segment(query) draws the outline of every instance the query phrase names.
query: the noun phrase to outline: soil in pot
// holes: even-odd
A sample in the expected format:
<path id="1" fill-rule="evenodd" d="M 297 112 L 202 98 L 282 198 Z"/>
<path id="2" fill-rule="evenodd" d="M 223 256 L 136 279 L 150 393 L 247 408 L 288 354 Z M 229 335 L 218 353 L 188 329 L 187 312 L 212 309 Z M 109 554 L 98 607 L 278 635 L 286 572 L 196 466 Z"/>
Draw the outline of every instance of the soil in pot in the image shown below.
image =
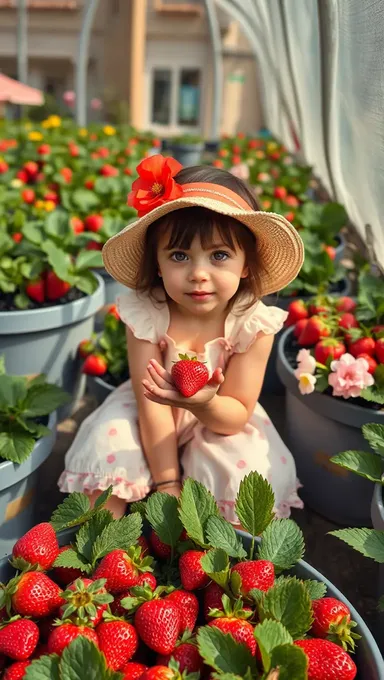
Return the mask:
<path id="1" fill-rule="evenodd" d="M 47 300 L 41 303 L 30 299 L 28 309 L 38 309 L 51 307 L 54 305 L 63 305 L 80 299 L 86 297 L 86 294 L 74 287 L 69 290 L 67 294 L 62 297 L 58 298 L 53 301 Z M 0 293 L 0 312 L 15 311 L 20 312 L 20 308 L 16 306 L 14 299 L 16 294 L 12 293 Z"/>

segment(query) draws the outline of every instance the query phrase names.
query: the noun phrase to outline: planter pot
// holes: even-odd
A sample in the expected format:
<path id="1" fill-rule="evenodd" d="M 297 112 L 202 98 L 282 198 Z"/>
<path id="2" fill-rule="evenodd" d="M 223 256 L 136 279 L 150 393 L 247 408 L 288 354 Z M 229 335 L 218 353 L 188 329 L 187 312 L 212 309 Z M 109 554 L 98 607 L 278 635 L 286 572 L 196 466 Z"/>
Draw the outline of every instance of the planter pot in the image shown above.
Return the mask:
<path id="1" fill-rule="evenodd" d="M 277 361 L 277 349 L 278 341 L 284 331 L 281 331 L 275 338 L 271 354 L 267 366 L 263 387 L 263 394 L 273 394 L 283 396 L 285 389 L 277 373 L 276 367 Z M 313 296 L 298 296 L 284 297 L 277 294 L 264 297 L 262 301 L 268 306 L 275 306 L 288 311 L 289 304 L 298 299 L 307 301 Z M 339 290 L 335 291 L 334 294 L 342 296 L 351 294 L 351 286 L 349 280 L 346 279 L 340 282 Z M 344 238 L 340 236 L 340 239 Z"/>
<path id="2" fill-rule="evenodd" d="M 80 374 L 77 351 L 80 341 L 92 335 L 94 323 L 94 316 L 99 308 L 104 304 L 104 281 L 98 275 L 99 287 L 93 294 L 66 304 L 38 309 L 9 312 L 0 312 L 0 355 L 4 355 L 6 367 L 9 374 L 24 375 L 46 374 L 49 381 L 56 383 L 73 395 L 73 402 L 59 410 L 59 419 L 70 412 L 74 404 L 84 394 L 85 380 Z"/>
<path id="3" fill-rule="evenodd" d="M 371 633 L 361 617 L 351 604 L 333 584 L 326 579 L 316 570 L 304 561 L 300 561 L 296 566 L 292 572 L 300 579 L 312 579 L 324 582 L 327 587 L 327 595 L 338 599 L 345 603 L 350 609 L 352 617 L 357 622 L 356 632 L 362 636 L 358 642 L 357 649 L 354 659 L 359 669 L 358 680 L 384 680 L 384 668 L 383 659 L 376 643 Z M 6 558 L 0 561 L 0 581 L 6 581 L 14 575 L 14 571 Z M 75 533 L 75 529 L 70 529 L 60 533 L 58 537 L 60 545 L 65 545 L 72 541 Z M 241 536 L 245 548 L 248 549 L 250 544 L 250 536 L 242 532 L 238 532 Z"/>
<path id="4" fill-rule="evenodd" d="M 171 153 L 174 158 L 185 167 L 190 166 L 199 165 L 201 161 L 201 157 L 204 149 L 204 143 L 194 144 L 177 144 L 171 143 L 169 147 Z"/>
<path id="5" fill-rule="evenodd" d="M 51 430 L 51 434 L 39 440 L 36 444 L 31 455 L 25 462 L 18 464 L 7 461 L 0 462 L 0 559 L 10 553 L 17 539 L 34 525 L 34 513 L 36 485 L 40 467 L 50 454 L 56 439 L 56 412 L 49 416 L 48 426 Z"/>
<path id="6" fill-rule="evenodd" d="M 91 395 L 95 397 L 99 405 L 103 403 L 104 401 L 116 388 L 99 377 L 93 376 L 87 376 L 86 384 L 87 392 Z"/>
<path id="7" fill-rule="evenodd" d="M 366 450 L 367 444 L 361 433 L 361 426 L 367 423 L 375 423 L 384 424 L 384 413 L 367 408 L 317 392 L 305 396 L 300 394 L 297 381 L 285 354 L 285 346 L 294 331 L 290 328 L 285 331 L 280 339 L 278 346 L 277 372 L 286 389 L 286 430 L 287 444 L 290 448 L 295 459 L 299 478 L 303 486 L 300 494 L 309 507 L 337 524 L 352 526 L 369 526 L 372 491 L 372 483 L 330 462 L 331 457 L 342 451 L 349 450 Z"/>
<path id="8" fill-rule="evenodd" d="M 335 238 L 335 240 L 337 244 L 335 247 L 335 262 L 338 263 L 344 256 L 346 246 L 346 242 L 344 237 L 342 233 L 340 232 Z"/>
<path id="9" fill-rule="evenodd" d="M 104 300 L 104 304 L 97 312 L 95 316 L 95 331 L 97 332 L 102 329 L 107 306 L 115 303 L 117 296 L 125 292 L 125 287 L 110 276 L 105 269 L 98 269 L 97 273 L 103 280 L 105 293 Z"/>
<path id="10" fill-rule="evenodd" d="M 375 484 L 372 502 L 371 513 L 373 528 L 384 532 L 384 486 L 380 484 Z M 379 564 L 378 599 L 384 595 L 384 564 Z M 384 612 L 379 612 L 379 630 L 381 645 L 381 649 L 384 650 Z"/>

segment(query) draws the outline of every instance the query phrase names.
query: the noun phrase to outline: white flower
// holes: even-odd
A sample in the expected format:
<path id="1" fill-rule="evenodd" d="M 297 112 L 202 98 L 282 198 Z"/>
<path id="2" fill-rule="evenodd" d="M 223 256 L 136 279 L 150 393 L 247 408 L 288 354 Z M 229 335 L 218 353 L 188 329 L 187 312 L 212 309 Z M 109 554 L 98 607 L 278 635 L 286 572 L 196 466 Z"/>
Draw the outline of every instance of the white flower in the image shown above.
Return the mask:
<path id="1" fill-rule="evenodd" d="M 298 353 L 296 358 L 298 366 L 294 372 L 295 378 L 299 379 L 301 374 L 306 373 L 313 375 L 316 369 L 316 361 L 308 349 L 301 349 Z"/>
<path id="2" fill-rule="evenodd" d="M 299 390 L 302 395 L 306 395 L 312 393 L 315 389 L 316 382 L 317 380 L 315 376 L 309 373 L 301 373 L 299 377 Z"/>

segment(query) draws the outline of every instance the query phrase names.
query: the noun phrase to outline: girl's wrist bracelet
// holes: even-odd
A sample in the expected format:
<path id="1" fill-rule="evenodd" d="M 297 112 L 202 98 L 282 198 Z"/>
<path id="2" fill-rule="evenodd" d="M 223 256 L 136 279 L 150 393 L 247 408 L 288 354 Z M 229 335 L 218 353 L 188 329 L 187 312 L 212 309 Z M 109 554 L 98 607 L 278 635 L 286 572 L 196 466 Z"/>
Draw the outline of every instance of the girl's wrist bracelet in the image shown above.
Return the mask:
<path id="1" fill-rule="evenodd" d="M 178 479 L 170 480 L 159 482 L 158 483 L 154 482 L 154 485 L 156 489 L 163 486 L 174 485 L 176 484 L 181 485 L 181 480 L 179 477 Z"/>

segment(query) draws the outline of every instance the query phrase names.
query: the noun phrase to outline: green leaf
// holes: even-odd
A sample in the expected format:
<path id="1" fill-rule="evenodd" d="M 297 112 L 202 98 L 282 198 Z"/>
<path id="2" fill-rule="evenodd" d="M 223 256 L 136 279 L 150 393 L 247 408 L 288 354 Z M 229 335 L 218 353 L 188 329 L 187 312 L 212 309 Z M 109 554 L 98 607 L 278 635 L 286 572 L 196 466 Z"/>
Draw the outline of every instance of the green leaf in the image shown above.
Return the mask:
<path id="1" fill-rule="evenodd" d="M 74 568 L 79 569 L 87 573 L 92 573 L 92 566 L 80 555 L 73 549 L 69 548 L 63 552 L 58 555 L 54 563 L 53 567 L 59 567 Z"/>
<path id="2" fill-rule="evenodd" d="M 80 274 L 76 274 L 74 279 L 74 283 L 78 289 L 87 295 L 91 295 L 98 289 L 99 283 L 93 272 L 89 270 L 87 271 L 82 270 Z"/>
<path id="3" fill-rule="evenodd" d="M 206 534 L 208 542 L 213 548 L 220 548 L 226 552 L 231 557 L 242 559 L 247 555 L 240 538 L 236 533 L 232 525 L 222 517 L 212 516 L 208 518 L 206 525 Z"/>
<path id="4" fill-rule="evenodd" d="M 271 668 L 279 668 L 278 680 L 284 680 L 307 680 L 308 658 L 302 649 L 293 645 L 282 645 L 273 649 L 271 656 Z"/>
<path id="5" fill-rule="evenodd" d="M 382 388 L 378 388 L 375 384 L 373 386 L 363 389 L 360 396 L 364 399 L 369 402 L 377 403 L 383 405 L 384 403 L 384 391 Z"/>
<path id="6" fill-rule="evenodd" d="M 76 260 L 76 266 L 75 264 L 76 271 L 80 271 L 85 270 L 92 268 L 103 268 L 103 261 L 102 256 L 100 251 L 92 250 L 81 250 Z"/>
<path id="7" fill-rule="evenodd" d="M 46 384 L 36 384 L 29 387 L 27 395 L 23 402 L 23 414 L 25 417 L 32 418 L 49 414 L 65 403 L 69 403 L 71 396 L 58 386 L 54 384 L 44 383 Z"/>
<path id="8" fill-rule="evenodd" d="M 94 208 L 99 205 L 99 199 L 95 193 L 87 189 L 79 188 L 74 191 L 72 195 L 72 201 L 82 212 L 86 213 Z"/>
<path id="9" fill-rule="evenodd" d="M 369 423 L 362 426 L 362 432 L 364 437 L 369 443 L 373 450 L 382 456 L 384 456 L 384 425 L 372 423 Z"/>
<path id="10" fill-rule="evenodd" d="M 329 532 L 331 535 L 335 536 L 349 545 L 355 550 L 367 557 L 372 559 L 379 563 L 384 563 L 384 531 L 365 528 L 349 528 L 347 529 L 342 529 Z"/>
<path id="11" fill-rule="evenodd" d="M 123 676 L 107 668 L 105 656 L 96 646 L 93 642 L 83 636 L 79 636 L 64 649 L 62 656 L 60 667 L 61 680 L 122 680 Z"/>
<path id="12" fill-rule="evenodd" d="M 307 579 L 303 581 L 303 583 L 307 590 L 311 600 L 315 600 L 320 599 L 324 597 L 327 591 L 327 586 L 323 582 L 314 580 Z"/>
<path id="13" fill-rule="evenodd" d="M 32 420 L 27 420 L 19 416 L 15 416 L 15 421 L 25 430 L 32 434 L 36 439 L 40 439 L 42 437 L 47 436 L 52 432 L 49 428 L 42 424 L 36 422 Z"/>
<path id="14" fill-rule="evenodd" d="M 382 475 L 384 474 L 384 460 L 374 453 L 361 451 L 356 451 L 350 450 L 338 454 L 329 460 L 334 463 L 363 477 L 373 482 L 381 482 Z"/>
<path id="15" fill-rule="evenodd" d="M 276 583 L 266 594 L 259 606 L 259 614 L 261 622 L 267 619 L 273 619 L 282 623 L 295 640 L 301 637 L 311 628 L 313 619 L 311 601 L 309 594 L 303 583 L 295 578 L 288 578 L 283 581 Z"/>
<path id="16" fill-rule="evenodd" d="M 84 494 L 77 492 L 73 492 L 58 506 L 52 515 L 50 522 L 55 530 L 58 531 L 74 526 L 80 523 L 90 510 L 90 502 L 88 497 Z"/>
<path id="17" fill-rule="evenodd" d="M 248 668 L 254 669 L 254 660 L 248 648 L 244 645 L 238 644 L 230 634 L 225 634 L 217 628 L 213 627 L 205 626 L 198 629 L 197 640 L 199 652 L 205 663 L 219 672 L 228 673 L 233 673 L 242 676 L 247 672 Z"/>
<path id="18" fill-rule="evenodd" d="M 5 362 L 5 357 L 2 355 L 0 355 L 0 375 L 4 375 L 6 371 Z"/>
<path id="19" fill-rule="evenodd" d="M 43 241 L 43 232 L 42 228 L 38 226 L 33 222 L 29 222 L 23 225 L 22 231 L 23 235 L 32 243 L 35 245 L 40 245 Z"/>
<path id="20" fill-rule="evenodd" d="M 57 209 L 47 215 L 44 227 L 47 234 L 62 241 L 71 233 L 68 216 L 67 212 L 65 212 L 59 209 Z"/>
<path id="21" fill-rule="evenodd" d="M 73 285 L 73 279 L 69 273 L 71 266 L 71 259 L 69 255 L 55 245 L 53 241 L 47 240 L 42 244 L 42 248 L 47 255 L 48 261 L 55 273 L 60 279 Z"/>
<path id="22" fill-rule="evenodd" d="M 113 485 L 111 485 L 99 495 L 94 504 L 94 509 L 97 510 L 105 505 L 111 496 L 113 491 Z"/>
<path id="23" fill-rule="evenodd" d="M 44 655 L 38 659 L 33 660 L 30 666 L 27 667 L 24 673 L 25 680 L 62 680 L 59 671 L 60 657 L 55 654 L 53 655 Z"/>
<path id="24" fill-rule="evenodd" d="M 92 560 L 92 554 L 93 546 L 97 539 L 108 525 L 113 521 L 113 516 L 111 512 L 105 509 L 100 509 L 97 513 L 81 526 L 76 535 L 76 547 L 79 552 L 90 563 Z"/>
<path id="25" fill-rule="evenodd" d="M 196 481 L 191 478 L 187 478 L 181 491 L 179 512 L 182 523 L 189 537 L 198 544 L 203 547 L 207 547 L 207 540 L 205 536 L 205 529 L 208 518 L 213 515 L 219 516 L 220 512 L 213 496 L 201 483 Z"/>
<path id="26" fill-rule="evenodd" d="M 242 527 L 253 536 L 258 536 L 262 534 L 273 519 L 274 515 L 273 510 L 275 502 L 273 491 L 269 483 L 261 475 L 256 472 L 252 472 L 244 478 L 240 484 L 235 509 Z"/>
<path id="27" fill-rule="evenodd" d="M 267 619 L 255 627 L 254 635 L 258 643 L 262 657 L 263 667 L 265 670 L 269 670 L 271 654 L 272 650 L 276 647 L 287 644 L 292 644 L 293 640 L 290 634 L 281 622 L 270 619 Z"/>
<path id="28" fill-rule="evenodd" d="M 6 374 L 2 374 L 0 377 L 0 411 L 7 411 L 16 407 L 25 399 L 27 392 L 27 378 L 20 376 L 13 376 Z"/>
<path id="29" fill-rule="evenodd" d="M 94 563 L 113 550 L 118 549 L 126 550 L 136 543 L 141 534 L 142 528 L 142 518 L 138 513 L 134 513 L 114 521 L 108 524 L 94 542 L 92 550 L 92 562 Z"/>
<path id="30" fill-rule="evenodd" d="M 220 549 L 214 549 L 207 552 L 201 559 L 201 565 L 205 573 L 223 589 L 227 586 L 229 578 L 229 569 L 230 565 L 228 556 L 224 550 Z"/>
<path id="31" fill-rule="evenodd" d="M 166 493 L 156 492 L 149 497 L 146 504 L 146 516 L 148 520 L 155 532 L 159 537 L 162 542 L 174 548 L 182 532 L 183 528 L 178 512 L 178 502 L 177 498 Z"/>
<path id="32" fill-rule="evenodd" d="M 0 458 L 19 464 L 26 460 L 29 457 L 33 450 L 35 445 L 35 438 L 31 434 L 24 430 L 16 423 L 9 423 L 6 430 L 0 431 Z"/>
<path id="33" fill-rule="evenodd" d="M 139 513 L 142 517 L 143 519 L 146 515 L 146 501 L 136 501 L 131 504 L 130 504 L 129 508 L 130 514 L 135 513 Z"/>
<path id="34" fill-rule="evenodd" d="M 259 549 L 258 555 L 260 559 L 271 561 L 275 566 L 276 570 L 280 571 L 292 568 L 299 560 L 303 558 L 305 550 L 304 538 L 301 530 L 293 520 L 289 519 L 279 519 L 271 522 L 262 535 L 261 545 Z"/>

